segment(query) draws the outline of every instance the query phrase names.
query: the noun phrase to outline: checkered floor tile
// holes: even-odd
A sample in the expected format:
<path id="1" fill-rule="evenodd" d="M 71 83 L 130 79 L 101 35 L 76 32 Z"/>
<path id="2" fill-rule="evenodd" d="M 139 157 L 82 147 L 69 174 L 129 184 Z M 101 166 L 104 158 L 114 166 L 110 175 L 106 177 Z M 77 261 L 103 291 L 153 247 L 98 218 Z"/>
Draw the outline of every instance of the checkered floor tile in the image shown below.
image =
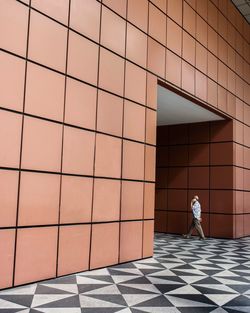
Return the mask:
<path id="1" fill-rule="evenodd" d="M 0 313 L 35 313 L 39 312 L 52 313 L 136 313 L 148 312 L 155 313 L 223 313 L 250 312 L 250 237 L 237 240 L 209 239 L 201 241 L 194 237 L 190 239 L 184 239 L 179 236 L 163 234 L 155 234 L 155 252 L 152 258 L 68 276 L 22 287 L 6 290 L 0 292 Z"/>

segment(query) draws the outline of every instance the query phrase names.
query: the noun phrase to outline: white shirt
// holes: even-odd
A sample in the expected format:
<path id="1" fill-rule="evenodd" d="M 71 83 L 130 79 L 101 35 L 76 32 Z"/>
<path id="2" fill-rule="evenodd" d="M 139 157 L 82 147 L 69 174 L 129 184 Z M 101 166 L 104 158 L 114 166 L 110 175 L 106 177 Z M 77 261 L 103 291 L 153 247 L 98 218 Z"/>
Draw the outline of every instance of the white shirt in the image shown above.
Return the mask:
<path id="1" fill-rule="evenodd" d="M 199 219 L 201 218 L 201 207 L 200 203 L 196 200 L 193 204 L 192 206 L 193 216 L 194 218 Z"/>

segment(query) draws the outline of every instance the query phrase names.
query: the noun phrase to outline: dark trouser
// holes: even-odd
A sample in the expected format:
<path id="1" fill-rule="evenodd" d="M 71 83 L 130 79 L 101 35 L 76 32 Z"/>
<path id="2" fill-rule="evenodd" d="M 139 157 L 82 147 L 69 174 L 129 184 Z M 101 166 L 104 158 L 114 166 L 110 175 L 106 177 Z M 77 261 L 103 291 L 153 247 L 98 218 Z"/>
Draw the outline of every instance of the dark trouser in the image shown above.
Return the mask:
<path id="1" fill-rule="evenodd" d="M 198 231 L 199 236 L 202 238 L 204 238 L 204 234 L 202 228 L 202 227 L 199 220 L 195 218 L 193 218 L 192 222 L 189 228 L 189 230 L 187 236 L 190 237 L 192 233 L 194 228 Z"/>

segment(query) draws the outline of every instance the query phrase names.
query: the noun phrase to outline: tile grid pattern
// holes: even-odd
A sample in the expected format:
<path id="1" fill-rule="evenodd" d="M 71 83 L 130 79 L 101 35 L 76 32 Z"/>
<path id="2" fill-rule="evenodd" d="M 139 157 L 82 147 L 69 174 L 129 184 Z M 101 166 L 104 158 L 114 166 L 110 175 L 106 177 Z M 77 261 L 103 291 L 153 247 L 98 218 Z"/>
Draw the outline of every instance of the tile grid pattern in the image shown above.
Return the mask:
<path id="1" fill-rule="evenodd" d="M 141 312 L 158 313 L 166 312 L 179 313 L 193 312 L 206 313 L 232 313 L 249 312 L 250 304 L 250 278 L 249 273 L 250 259 L 249 248 L 250 242 L 249 238 L 235 240 L 209 239 L 205 241 L 200 241 L 194 238 L 187 240 L 175 235 L 155 234 L 155 242 L 154 257 L 134 262 L 126 263 L 102 269 L 67 276 L 0 292 L 0 312 L 17 313 L 53 312 L 78 313 L 112 313 L 116 312 L 125 313 L 137 313 Z"/>

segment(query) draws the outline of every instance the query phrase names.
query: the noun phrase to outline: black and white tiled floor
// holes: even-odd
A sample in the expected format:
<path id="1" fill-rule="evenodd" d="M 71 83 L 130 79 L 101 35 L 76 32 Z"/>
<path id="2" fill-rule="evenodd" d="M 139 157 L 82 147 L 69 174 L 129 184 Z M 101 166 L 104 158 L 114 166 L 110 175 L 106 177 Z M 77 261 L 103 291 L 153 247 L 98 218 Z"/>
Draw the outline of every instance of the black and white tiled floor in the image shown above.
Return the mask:
<path id="1" fill-rule="evenodd" d="M 155 251 L 154 258 L 147 259 L 93 271 L 81 273 L 39 283 L 0 292 L 0 313 L 35 313 L 39 312 L 52 313 L 136 313 L 148 312 L 153 313 L 225 313 L 250 312 L 250 237 L 237 240 L 208 239 L 204 241 L 200 241 L 195 238 L 185 239 L 179 236 L 162 234 L 155 234 Z"/>

